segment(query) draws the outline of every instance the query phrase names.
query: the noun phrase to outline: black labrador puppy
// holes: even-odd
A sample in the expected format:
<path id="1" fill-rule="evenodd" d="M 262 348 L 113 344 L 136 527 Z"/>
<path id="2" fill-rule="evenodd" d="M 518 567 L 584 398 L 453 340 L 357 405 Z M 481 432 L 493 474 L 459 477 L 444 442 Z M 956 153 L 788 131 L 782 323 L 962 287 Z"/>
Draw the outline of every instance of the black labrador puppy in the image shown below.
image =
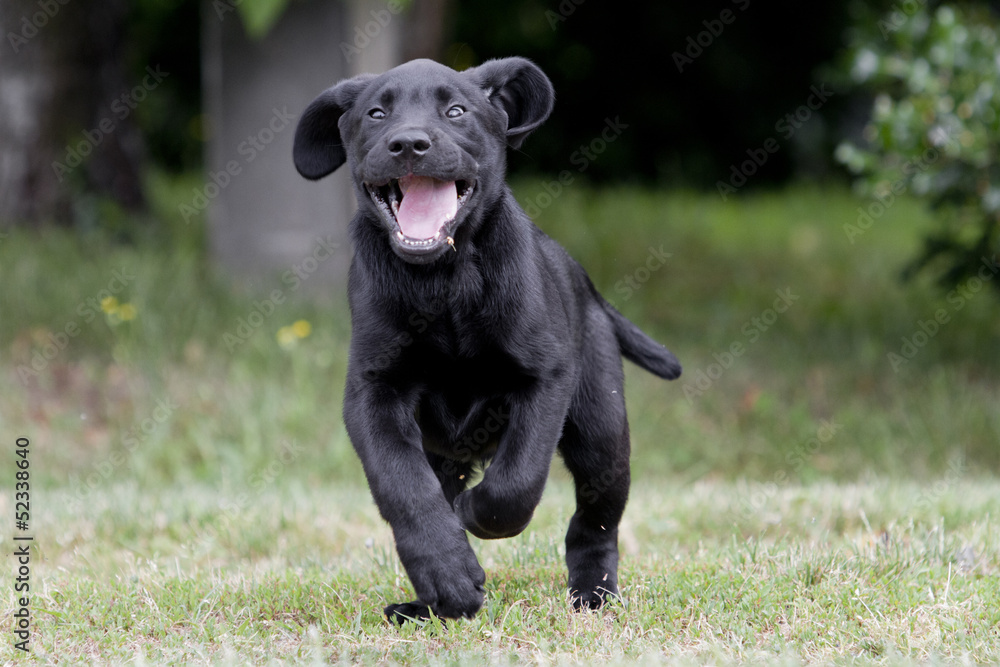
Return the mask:
<path id="1" fill-rule="evenodd" d="M 354 250 L 348 285 L 352 332 L 344 405 L 345 422 L 380 513 L 393 529 L 399 557 L 414 587 L 418 600 L 386 607 L 388 618 L 472 617 L 483 603 L 485 577 L 465 533 L 486 539 L 516 536 L 527 527 L 542 494 L 557 448 L 575 479 L 577 507 L 566 537 L 566 558 L 574 607 L 597 608 L 617 593 L 617 529 L 628 497 L 630 444 L 623 388 L 622 355 L 661 378 L 674 379 L 682 372 L 675 355 L 648 337 L 602 298 L 581 266 L 524 214 L 504 181 L 507 147 L 517 148 L 548 116 L 555 100 L 552 85 L 536 64 L 510 57 L 459 72 L 429 60 L 412 61 L 380 75 L 362 75 L 342 81 L 319 95 L 301 115 L 294 141 L 294 164 L 306 179 L 320 179 L 348 162 L 360 208 L 350 224 Z M 471 476 L 486 465 L 480 482 L 468 489 Z"/>

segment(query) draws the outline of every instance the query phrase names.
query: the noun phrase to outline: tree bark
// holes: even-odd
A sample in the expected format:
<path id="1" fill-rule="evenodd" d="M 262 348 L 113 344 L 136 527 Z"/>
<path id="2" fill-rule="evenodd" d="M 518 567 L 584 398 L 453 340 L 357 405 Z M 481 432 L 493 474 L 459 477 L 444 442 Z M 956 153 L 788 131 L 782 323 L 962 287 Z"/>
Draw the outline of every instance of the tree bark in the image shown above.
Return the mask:
<path id="1" fill-rule="evenodd" d="M 128 102 L 134 103 L 125 73 L 123 46 L 128 8 L 127 0 L 4 0 L 0 5 L 0 170 L 0 225 L 38 226 L 50 222 L 72 225 L 78 213 L 75 205 L 78 195 L 85 192 L 109 197 L 128 210 L 140 210 L 144 205 L 141 183 L 141 167 L 144 154 L 141 137 Z"/>
<path id="2" fill-rule="evenodd" d="M 440 61 L 444 55 L 446 45 L 444 34 L 447 25 L 449 13 L 454 11 L 450 0 L 413 0 L 406 13 L 407 28 L 401 33 L 402 45 L 402 62 L 419 58 L 427 58 Z"/>

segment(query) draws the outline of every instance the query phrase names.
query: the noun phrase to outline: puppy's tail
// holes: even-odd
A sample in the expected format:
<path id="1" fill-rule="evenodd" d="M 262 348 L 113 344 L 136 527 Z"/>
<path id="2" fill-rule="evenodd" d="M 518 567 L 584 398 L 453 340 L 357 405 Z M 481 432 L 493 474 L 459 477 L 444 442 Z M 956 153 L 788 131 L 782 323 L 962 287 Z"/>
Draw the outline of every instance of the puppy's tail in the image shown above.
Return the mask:
<path id="1" fill-rule="evenodd" d="M 644 369 L 664 379 L 671 380 L 678 378 L 681 374 L 682 368 L 676 356 L 664 346 L 655 341 L 647 335 L 609 303 L 601 297 L 602 305 L 609 316 L 614 328 L 623 356 Z"/>

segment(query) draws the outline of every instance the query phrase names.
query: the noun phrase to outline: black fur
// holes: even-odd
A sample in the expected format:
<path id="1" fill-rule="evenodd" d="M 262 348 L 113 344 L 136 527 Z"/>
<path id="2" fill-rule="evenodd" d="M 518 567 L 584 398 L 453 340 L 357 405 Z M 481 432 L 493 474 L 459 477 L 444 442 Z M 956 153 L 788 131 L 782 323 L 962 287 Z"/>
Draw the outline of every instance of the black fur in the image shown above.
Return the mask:
<path id="1" fill-rule="evenodd" d="M 617 593 L 617 528 L 628 498 L 630 445 L 623 390 L 622 355 L 661 377 L 675 379 L 682 370 L 675 356 L 645 335 L 598 294 L 582 267 L 526 217 L 504 182 L 507 145 L 516 147 L 549 115 L 555 98 L 550 82 L 536 65 L 519 57 L 492 61 L 461 73 L 431 61 L 413 61 L 378 76 L 365 75 L 341 82 L 320 95 L 304 112 L 295 135 L 294 164 L 305 178 L 319 179 L 348 162 L 360 207 L 350 226 L 355 250 L 348 286 L 353 327 L 343 415 L 379 511 L 393 529 L 399 555 L 417 594 L 415 602 L 389 605 L 385 611 L 390 620 L 429 616 L 472 617 L 482 605 L 485 576 L 467 539 L 466 531 L 484 539 L 515 536 L 526 528 L 541 497 L 557 448 L 575 479 L 577 506 L 566 539 L 569 585 L 576 607 L 597 608 Z M 379 204 L 396 180 L 411 173 L 458 183 L 467 200 L 431 243 L 403 238 L 388 208 Z M 480 484 L 466 489 L 471 472 L 488 462 Z"/>

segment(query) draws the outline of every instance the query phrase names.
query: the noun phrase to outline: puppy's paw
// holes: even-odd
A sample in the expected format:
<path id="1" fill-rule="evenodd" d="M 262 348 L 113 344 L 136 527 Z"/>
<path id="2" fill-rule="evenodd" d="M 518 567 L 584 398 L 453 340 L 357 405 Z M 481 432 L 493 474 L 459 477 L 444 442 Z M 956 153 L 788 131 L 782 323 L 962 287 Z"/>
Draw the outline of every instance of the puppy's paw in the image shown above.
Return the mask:
<path id="1" fill-rule="evenodd" d="M 595 610 L 601 608 L 608 602 L 614 599 L 620 599 L 617 586 L 612 589 L 601 587 L 582 591 L 571 589 L 571 598 L 574 609 L 578 611 L 585 610 Z"/>
<path id="2" fill-rule="evenodd" d="M 435 595 L 421 596 L 421 600 L 429 600 L 429 606 L 437 616 L 444 618 L 472 618 L 482 606 L 484 598 L 485 573 L 474 559 L 472 564 L 452 569 L 442 568 L 429 577 L 422 577 L 422 581 L 417 590 L 426 590 L 429 584 Z"/>
<path id="3" fill-rule="evenodd" d="M 404 623 L 428 619 L 430 618 L 430 607 L 418 601 L 406 603 L 390 604 L 385 607 L 384 614 L 390 622 L 396 625 L 403 625 Z"/>
<path id="4" fill-rule="evenodd" d="M 576 572 L 571 572 L 569 587 L 574 610 L 599 609 L 608 601 L 619 598 L 619 589 L 617 583 L 617 572 L 609 568 L 595 567 L 577 569 Z"/>
<path id="5" fill-rule="evenodd" d="M 434 615 L 441 619 L 456 618 L 472 618 L 482 606 L 484 594 L 482 584 L 474 587 L 463 595 L 456 595 L 454 590 L 450 591 L 432 606 L 418 600 L 412 602 L 389 604 L 384 609 L 384 613 L 388 620 L 397 625 L 401 625 L 407 622 L 426 620 L 431 618 L 432 609 Z"/>
<path id="6" fill-rule="evenodd" d="M 411 563 L 407 570 L 418 597 L 416 601 L 399 605 L 391 605 L 386 608 L 386 615 L 390 617 L 390 609 L 395 616 L 429 617 L 425 610 L 430 609 L 437 616 L 443 618 L 472 618 L 483 604 L 485 575 L 463 533 L 460 542 L 450 549 L 439 543 L 424 545 L 432 549 L 412 558 L 404 558 L 404 563 Z"/>

